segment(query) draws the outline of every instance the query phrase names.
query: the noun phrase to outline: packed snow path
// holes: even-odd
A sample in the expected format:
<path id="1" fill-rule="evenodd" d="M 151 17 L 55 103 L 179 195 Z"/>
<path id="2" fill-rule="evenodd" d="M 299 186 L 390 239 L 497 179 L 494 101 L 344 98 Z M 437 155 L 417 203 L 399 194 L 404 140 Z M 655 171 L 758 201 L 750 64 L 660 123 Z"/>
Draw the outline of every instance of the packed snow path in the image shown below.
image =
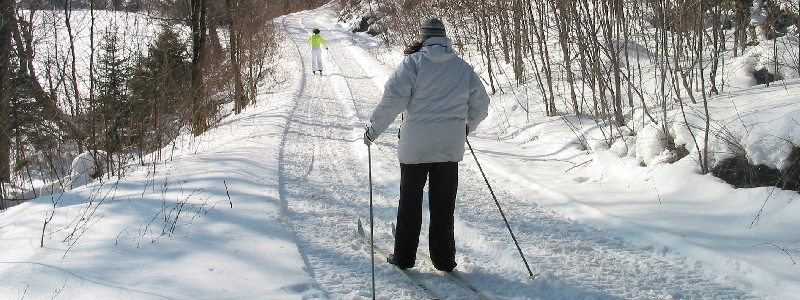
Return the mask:
<path id="1" fill-rule="evenodd" d="M 387 68 L 360 52 L 347 31 L 336 24 L 336 17 L 329 7 L 318 10 L 294 14 L 282 19 L 285 27 L 298 49 L 303 65 L 298 96 L 286 127 L 280 158 L 281 194 L 285 224 L 294 235 L 308 271 L 328 299 L 363 299 L 371 297 L 370 260 L 368 248 L 359 242 L 356 231 L 357 221 L 360 217 L 369 229 L 369 192 L 366 148 L 360 139 L 364 124 L 380 98 L 382 87 L 371 71 L 363 67 Z M 493 186 L 530 265 L 541 277 L 533 281 L 527 279 L 527 272 L 487 189 L 470 156 L 460 164 L 460 181 L 456 215 L 457 271 L 478 288 L 501 299 L 746 299 L 753 298 L 743 291 L 705 276 L 701 265 L 666 257 L 658 251 L 639 249 L 620 239 L 537 206 L 537 199 L 553 196 L 542 194 L 515 195 L 505 189 L 502 182 L 493 182 Z M 375 242 L 385 249 L 391 249 L 393 241 L 390 230 L 395 217 L 399 170 L 396 155 L 397 138 L 393 136 L 397 129 L 396 123 L 372 147 L 374 186 Z M 384 262 L 376 261 L 376 291 L 380 299 L 417 299 L 421 297 L 410 282 Z M 436 293 L 451 299 L 467 299 L 472 296 L 419 260 L 414 270 L 434 287 Z M 310 71 L 310 48 L 306 42 L 313 28 L 320 28 L 331 49 L 324 56 L 324 75 L 312 75 Z M 427 224 L 424 224 L 419 248 L 427 252 Z M 477 144 L 492 146 L 484 141 Z"/>

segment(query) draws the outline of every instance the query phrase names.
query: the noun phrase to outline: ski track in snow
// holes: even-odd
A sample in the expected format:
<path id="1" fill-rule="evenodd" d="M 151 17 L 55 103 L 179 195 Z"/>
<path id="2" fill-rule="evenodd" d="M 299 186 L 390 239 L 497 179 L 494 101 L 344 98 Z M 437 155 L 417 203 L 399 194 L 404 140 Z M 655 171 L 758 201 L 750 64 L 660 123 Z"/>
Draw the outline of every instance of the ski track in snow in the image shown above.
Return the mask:
<path id="1" fill-rule="evenodd" d="M 369 189 L 366 148 L 361 142 L 363 126 L 383 91 L 357 60 L 369 60 L 346 50 L 354 44 L 349 33 L 335 23 L 336 17 L 330 7 L 286 16 L 283 22 L 304 63 L 296 102 L 288 122 L 281 151 L 281 196 L 284 202 L 284 223 L 293 233 L 309 272 L 328 299 L 371 299 L 370 257 L 368 248 L 359 241 L 356 230 L 359 217 L 369 229 Z M 752 299 L 745 291 L 705 275 L 701 265 L 666 256 L 663 252 L 651 249 L 639 249 L 620 239 L 537 206 L 536 200 L 553 195 L 545 194 L 518 196 L 504 190 L 502 182 L 493 182 L 493 188 L 534 273 L 542 273 L 538 279 L 531 280 L 482 178 L 470 155 L 460 165 L 460 180 L 456 216 L 457 271 L 479 289 L 500 299 Z M 398 123 L 396 122 L 372 147 L 375 243 L 385 249 L 392 249 L 391 225 L 395 218 L 399 175 L 396 153 Z M 422 297 L 408 279 L 398 274 L 385 262 L 375 261 L 376 286 L 378 299 L 418 299 Z M 430 283 L 436 293 L 448 299 L 471 299 L 471 295 L 418 258 L 414 271 Z M 331 49 L 323 54 L 325 75 L 311 75 L 310 70 L 310 49 L 306 42 L 313 28 L 320 28 Z M 420 249 L 427 253 L 427 224 L 423 224 Z"/>

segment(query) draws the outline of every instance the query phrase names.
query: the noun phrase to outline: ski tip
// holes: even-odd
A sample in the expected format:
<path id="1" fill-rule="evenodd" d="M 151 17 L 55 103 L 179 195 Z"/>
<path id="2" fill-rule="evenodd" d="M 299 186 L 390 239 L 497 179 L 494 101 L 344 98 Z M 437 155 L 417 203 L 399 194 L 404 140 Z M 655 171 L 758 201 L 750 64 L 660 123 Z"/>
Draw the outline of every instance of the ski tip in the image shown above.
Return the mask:
<path id="1" fill-rule="evenodd" d="M 359 235 L 360 236 L 364 236 L 365 234 L 361 219 L 359 218 L 358 220 L 357 231 Z"/>

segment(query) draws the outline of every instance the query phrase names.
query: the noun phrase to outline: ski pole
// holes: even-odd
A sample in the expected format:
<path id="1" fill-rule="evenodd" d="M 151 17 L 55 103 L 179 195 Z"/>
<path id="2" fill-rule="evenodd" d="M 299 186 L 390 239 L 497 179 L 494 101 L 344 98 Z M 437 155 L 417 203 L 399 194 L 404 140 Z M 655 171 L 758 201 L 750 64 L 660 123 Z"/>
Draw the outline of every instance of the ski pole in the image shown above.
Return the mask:
<path id="1" fill-rule="evenodd" d="M 523 253 L 504 213 L 492 189 L 487 177 L 478 161 L 474 151 L 467 137 L 466 142 L 469 147 L 471 153 L 485 181 L 491 194 L 498 209 L 505 223 L 521 257 L 529 273 L 529 276 L 533 277 L 534 275 Z"/>
<path id="2" fill-rule="evenodd" d="M 371 146 L 367 144 L 368 148 L 368 159 L 369 179 L 370 201 L 370 210 L 369 208 L 370 216 L 370 244 L 372 276 L 372 290 L 373 300 L 376 300 L 375 281 L 374 248 L 374 229 L 373 206 L 373 193 L 371 165 Z"/>

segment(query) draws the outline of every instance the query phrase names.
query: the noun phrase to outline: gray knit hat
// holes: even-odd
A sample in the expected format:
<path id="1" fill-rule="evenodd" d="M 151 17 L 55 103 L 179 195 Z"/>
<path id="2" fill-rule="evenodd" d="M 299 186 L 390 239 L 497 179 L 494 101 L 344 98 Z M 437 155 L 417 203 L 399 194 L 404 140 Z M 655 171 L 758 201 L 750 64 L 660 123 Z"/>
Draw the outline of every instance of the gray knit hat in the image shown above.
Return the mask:
<path id="1" fill-rule="evenodd" d="M 422 22 L 421 26 L 419 31 L 421 40 L 424 41 L 432 37 L 445 37 L 446 35 L 444 24 L 440 20 L 436 18 L 431 18 Z"/>

